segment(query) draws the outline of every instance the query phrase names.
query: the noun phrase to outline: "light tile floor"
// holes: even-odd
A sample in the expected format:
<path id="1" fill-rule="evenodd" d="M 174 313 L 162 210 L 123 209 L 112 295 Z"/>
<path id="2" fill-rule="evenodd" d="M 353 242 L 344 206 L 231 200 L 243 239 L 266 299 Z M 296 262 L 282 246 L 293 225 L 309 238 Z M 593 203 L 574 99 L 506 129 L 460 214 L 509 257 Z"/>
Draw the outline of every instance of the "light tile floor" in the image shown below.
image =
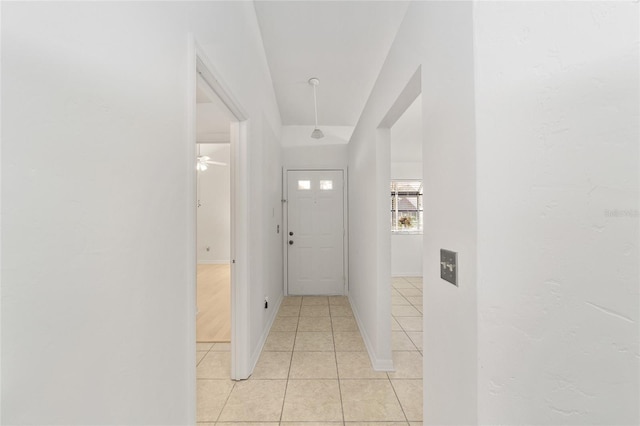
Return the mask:
<path id="1" fill-rule="evenodd" d="M 197 344 L 197 376 L 198 380 L 197 423 L 237 426 L 241 423 L 279 425 L 345 425 L 352 426 L 373 423 L 421 425 L 422 419 L 422 301 L 422 277 L 393 278 L 392 324 L 394 372 L 379 372 L 372 369 L 366 349 L 346 297 L 286 297 L 281 306 L 253 375 L 246 381 L 234 382 L 229 380 L 230 362 L 229 344 Z"/>

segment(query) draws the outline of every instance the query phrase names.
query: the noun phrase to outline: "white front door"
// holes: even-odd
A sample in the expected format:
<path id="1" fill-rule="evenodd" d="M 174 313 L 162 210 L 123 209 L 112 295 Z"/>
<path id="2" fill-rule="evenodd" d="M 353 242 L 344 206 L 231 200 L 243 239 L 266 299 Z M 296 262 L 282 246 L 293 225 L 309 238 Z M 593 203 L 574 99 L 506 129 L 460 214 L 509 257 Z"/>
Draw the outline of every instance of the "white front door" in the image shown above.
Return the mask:
<path id="1" fill-rule="evenodd" d="M 287 171 L 287 228 L 286 232 L 287 258 L 287 273 L 288 293 L 292 295 L 341 295 L 345 293 L 344 263 L 344 177 L 342 170 L 317 170 L 301 171 Z"/>

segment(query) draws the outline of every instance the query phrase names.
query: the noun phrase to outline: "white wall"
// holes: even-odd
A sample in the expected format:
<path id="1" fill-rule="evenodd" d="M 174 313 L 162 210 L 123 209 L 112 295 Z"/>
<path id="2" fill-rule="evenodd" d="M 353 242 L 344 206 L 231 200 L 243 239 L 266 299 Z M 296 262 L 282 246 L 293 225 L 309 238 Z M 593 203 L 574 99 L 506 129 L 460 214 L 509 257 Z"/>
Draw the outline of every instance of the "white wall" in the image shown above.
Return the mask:
<path id="1" fill-rule="evenodd" d="M 408 107 L 391 127 L 391 153 L 390 153 L 392 165 L 396 163 L 407 163 L 420 165 L 422 161 L 422 96 L 419 95 Z M 416 172 L 421 177 L 421 167 L 417 168 Z"/>
<path id="2" fill-rule="evenodd" d="M 423 272 L 422 267 L 422 263 L 423 249 L 422 251 L 423 238 L 423 234 L 403 234 L 391 234 L 391 274 L 393 277 L 412 276 L 421 276 Z"/>
<path id="3" fill-rule="evenodd" d="M 394 179 L 422 179 L 422 161 L 414 162 L 397 162 L 391 161 L 390 176 Z M 420 160 L 422 160 L 422 156 L 420 153 Z"/>
<path id="4" fill-rule="evenodd" d="M 478 3 L 476 7 L 478 210 L 479 421 L 483 424 L 639 424 L 640 418 L 638 326 L 639 314 L 638 284 L 639 136 L 638 2 L 554 2 Z M 614 210 L 629 211 L 629 216 L 608 217 Z"/>
<path id="5" fill-rule="evenodd" d="M 389 164 L 389 152 L 373 141 L 385 135 L 376 129 L 417 69 L 422 65 L 423 175 L 425 186 L 425 211 L 424 258 L 424 348 L 425 424 L 473 424 L 476 420 L 476 364 L 476 300 L 475 247 L 476 243 L 475 212 L 475 168 L 472 7 L 470 3 L 452 2 L 416 2 L 411 4 L 349 145 L 350 189 L 350 274 L 351 296 L 367 335 L 374 336 L 376 349 L 381 355 L 390 345 L 390 334 L 383 321 L 388 322 L 390 300 L 384 300 L 383 288 L 389 286 L 389 282 L 382 282 L 372 266 L 388 260 L 378 248 L 383 238 L 389 240 L 387 232 L 377 240 L 371 236 L 385 231 L 372 212 L 381 212 L 388 219 L 388 183 L 380 182 L 381 189 L 378 193 L 371 191 L 371 185 Z M 439 279 L 439 248 L 457 251 L 461 262 L 458 288 Z"/>
<path id="6" fill-rule="evenodd" d="M 322 169 L 341 168 L 346 168 L 348 163 L 348 151 L 347 144 L 354 128 L 346 126 L 320 126 L 326 137 L 319 139 L 314 139 L 309 136 L 315 126 L 283 126 L 282 141 L 283 165 L 287 168 L 304 168 L 309 169 L 318 168 Z"/>
<path id="7" fill-rule="evenodd" d="M 318 168 L 342 168 L 347 167 L 348 161 L 348 150 L 347 145 L 328 145 L 324 146 L 292 147 L 282 147 L 283 157 L 283 163 L 286 168 L 305 168 L 309 169 Z"/>
<path id="8" fill-rule="evenodd" d="M 272 175 L 281 168 L 279 153 L 263 156 L 279 139 L 280 121 L 252 3 L 193 3 L 2 3 L 2 13 L 2 418 L 2 424 L 186 424 L 195 422 L 195 402 L 191 383 L 194 343 L 187 340 L 196 320 L 188 316 L 189 292 L 185 284 L 195 271 L 187 256 L 188 218 L 194 207 L 187 204 L 189 163 L 187 127 L 188 71 L 188 34 L 192 31 L 250 118 L 248 155 L 250 165 L 249 230 L 259 243 L 251 246 L 247 260 L 252 314 L 250 346 L 255 353 L 270 319 L 258 302 L 267 292 L 274 301 L 283 295 L 278 272 L 280 244 L 268 236 L 265 224 L 280 220 L 270 211 L 281 202 Z"/>
<path id="9" fill-rule="evenodd" d="M 200 144 L 200 154 L 208 156 L 214 161 L 225 163 L 227 165 L 211 165 L 207 170 L 198 172 L 198 192 L 199 206 L 197 210 L 197 260 L 199 264 L 217 264 L 230 263 L 230 236 L 231 232 L 230 215 L 230 144 Z"/>
<path id="10" fill-rule="evenodd" d="M 255 366 L 269 331 L 270 324 L 273 320 L 283 296 L 284 285 L 283 276 L 282 235 L 282 193 L 281 188 L 282 154 L 280 144 L 279 128 L 272 128 L 267 116 L 262 116 L 262 143 L 260 151 L 249 166 L 256 173 L 253 181 L 255 186 L 249 201 L 249 210 L 257 220 L 253 224 L 249 235 L 250 253 L 257 261 L 252 269 L 249 282 L 252 287 L 249 299 L 251 319 L 250 337 L 251 341 L 251 363 Z M 264 309 L 264 298 L 269 297 L 269 309 Z M 281 230 L 278 234 L 278 224 Z M 259 208 L 260 214 L 256 214 Z"/>

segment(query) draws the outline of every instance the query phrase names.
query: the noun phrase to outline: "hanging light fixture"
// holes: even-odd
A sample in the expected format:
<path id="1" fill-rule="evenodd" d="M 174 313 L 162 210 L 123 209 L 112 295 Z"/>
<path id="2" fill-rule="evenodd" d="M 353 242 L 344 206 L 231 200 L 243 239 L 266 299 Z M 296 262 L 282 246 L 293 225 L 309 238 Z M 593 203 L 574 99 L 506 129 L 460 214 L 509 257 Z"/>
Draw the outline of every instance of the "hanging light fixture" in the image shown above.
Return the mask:
<path id="1" fill-rule="evenodd" d="M 209 160 L 209 156 L 202 156 L 200 150 L 200 144 L 197 145 L 198 151 L 196 167 L 197 171 L 206 171 L 208 168 L 207 160 Z"/>
<path id="2" fill-rule="evenodd" d="M 312 138 L 317 139 L 323 138 L 324 136 L 323 132 L 318 128 L 317 108 L 317 104 L 316 87 L 320 84 L 319 79 L 315 78 L 310 78 L 308 83 L 313 86 L 314 100 L 315 122 L 315 127 L 311 135 Z"/>
<path id="3" fill-rule="evenodd" d="M 208 167 L 207 161 L 209 157 L 205 156 L 199 156 L 197 160 L 197 164 L 196 167 L 198 171 L 205 171 L 209 168 Z"/>
<path id="4" fill-rule="evenodd" d="M 198 144 L 198 153 L 196 165 L 196 169 L 199 171 L 206 171 L 210 165 L 226 166 L 227 164 L 223 162 L 214 161 L 213 162 L 209 156 L 203 155 L 200 154 L 200 144 Z"/>

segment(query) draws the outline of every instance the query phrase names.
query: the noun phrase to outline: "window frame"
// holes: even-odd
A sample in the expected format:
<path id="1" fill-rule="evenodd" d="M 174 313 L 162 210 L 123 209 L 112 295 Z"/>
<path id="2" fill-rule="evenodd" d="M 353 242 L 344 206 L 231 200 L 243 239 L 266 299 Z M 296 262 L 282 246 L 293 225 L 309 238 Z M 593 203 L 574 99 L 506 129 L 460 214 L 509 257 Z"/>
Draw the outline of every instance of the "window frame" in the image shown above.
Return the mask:
<path id="1" fill-rule="evenodd" d="M 424 224 L 424 211 L 423 198 L 424 196 L 423 179 L 390 179 L 390 187 L 391 207 L 390 211 L 391 229 L 391 234 L 423 234 Z M 398 220 L 401 212 L 415 212 L 417 219 L 417 226 L 408 229 L 404 229 L 398 226 Z M 400 194 L 407 196 L 415 195 L 417 207 L 413 210 L 399 209 L 399 200 Z M 414 182 L 420 183 L 418 191 L 399 191 L 397 187 L 399 183 L 416 183 Z M 395 222 L 394 219 L 394 213 L 395 215 Z"/>

